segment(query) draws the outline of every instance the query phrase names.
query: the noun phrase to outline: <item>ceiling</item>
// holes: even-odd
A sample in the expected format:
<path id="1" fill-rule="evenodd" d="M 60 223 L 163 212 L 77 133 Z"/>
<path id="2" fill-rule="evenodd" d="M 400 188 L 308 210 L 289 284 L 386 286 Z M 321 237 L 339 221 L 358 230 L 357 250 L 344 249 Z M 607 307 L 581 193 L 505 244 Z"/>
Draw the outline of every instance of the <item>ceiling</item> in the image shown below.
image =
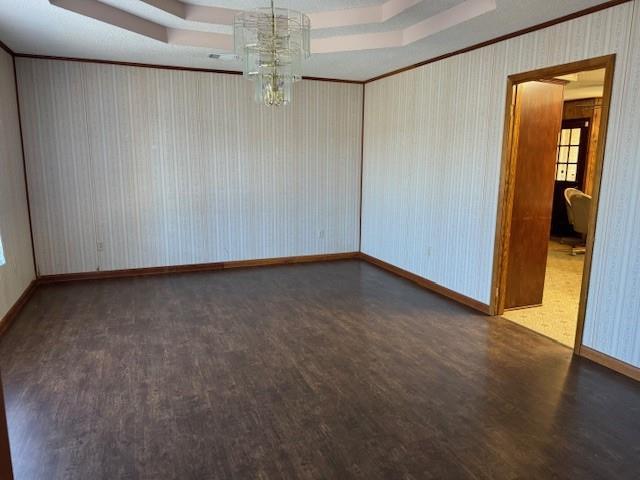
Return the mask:
<path id="1" fill-rule="evenodd" d="M 592 98 L 598 98 L 603 96 L 606 70 L 604 69 L 597 69 L 599 70 L 585 71 L 560 77 L 557 77 L 568 82 L 565 86 L 564 91 L 564 97 L 565 101 Z"/>
<path id="2" fill-rule="evenodd" d="M 312 33 L 312 48 L 316 53 L 304 64 L 304 75 L 309 76 L 358 80 L 365 80 L 390 71 L 600 4 L 602 0 L 440 0 L 276 0 L 276 6 L 300 10 L 309 14 L 316 25 Z M 229 9 L 248 9 L 268 5 L 268 0 L 50 0 L 1 0 L 0 5 L 0 39 L 16 53 L 34 54 L 241 71 L 240 62 L 233 60 L 212 60 L 207 55 L 231 50 L 231 26 L 223 20 Z M 108 20 L 113 18 L 113 11 L 127 16 L 127 29 L 97 19 L 101 15 Z M 148 29 L 141 33 L 130 27 L 130 18 L 138 18 Z M 80 11 L 94 3 L 102 13 L 92 18 Z M 191 9 L 195 15 L 180 15 L 177 7 Z M 392 3 L 396 8 L 391 15 L 382 15 Z M 203 22 L 201 12 L 215 20 Z M 169 31 L 168 40 L 161 33 Z"/>

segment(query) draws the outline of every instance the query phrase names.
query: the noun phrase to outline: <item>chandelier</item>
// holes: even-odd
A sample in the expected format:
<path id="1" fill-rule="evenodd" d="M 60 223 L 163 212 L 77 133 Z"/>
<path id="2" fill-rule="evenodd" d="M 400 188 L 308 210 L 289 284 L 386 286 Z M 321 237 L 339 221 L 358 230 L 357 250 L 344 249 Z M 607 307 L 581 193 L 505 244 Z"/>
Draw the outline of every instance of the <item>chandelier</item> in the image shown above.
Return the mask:
<path id="1" fill-rule="evenodd" d="M 300 12 L 281 8 L 275 8 L 273 0 L 271 0 L 271 7 L 260 8 L 250 11 L 237 13 L 234 22 L 234 34 L 235 52 L 243 61 L 244 76 L 255 83 L 255 99 L 258 103 L 270 106 L 282 106 L 291 103 L 292 84 L 302 79 L 302 61 L 310 57 L 310 21 L 308 16 Z"/>

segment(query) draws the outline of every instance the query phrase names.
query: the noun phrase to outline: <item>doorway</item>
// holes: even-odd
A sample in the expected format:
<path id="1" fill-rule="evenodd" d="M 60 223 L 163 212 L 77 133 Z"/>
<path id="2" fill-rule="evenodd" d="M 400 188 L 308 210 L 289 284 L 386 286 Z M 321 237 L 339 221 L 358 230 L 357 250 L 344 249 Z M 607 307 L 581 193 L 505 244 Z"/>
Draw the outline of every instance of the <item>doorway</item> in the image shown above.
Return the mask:
<path id="1" fill-rule="evenodd" d="M 492 312 L 573 348 L 576 353 L 580 353 L 595 231 L 599 192 L 615 59 L 612 55 L 510 76 L 507 85 L 507 102 L 494 266 Z"/>

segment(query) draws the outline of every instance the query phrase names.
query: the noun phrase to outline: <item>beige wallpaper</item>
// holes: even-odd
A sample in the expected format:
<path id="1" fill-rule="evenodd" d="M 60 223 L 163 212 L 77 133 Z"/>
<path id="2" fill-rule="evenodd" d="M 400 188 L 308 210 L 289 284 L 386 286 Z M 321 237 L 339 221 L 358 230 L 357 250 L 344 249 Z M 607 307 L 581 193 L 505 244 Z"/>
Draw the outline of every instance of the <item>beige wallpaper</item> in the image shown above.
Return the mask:
<path id="1" fill-rule="evenodd" d="M 640 1 L 636 0 L 634 5 L 632 34 L 626 54 L 618 59 L 620 68 L 616 70 L 617 79 L 620 86 L 614 105 L 607 142 L 597 232 L 586 322 L 584 333 L 584 344 L 639 367 L 640 365 L 640 134 Z"/>
<path id="2" fill-rule="evenodd" d="M 53 274 L 315 254 L 357 251 L 359 244 L 359 219 L 362 99 L 362 85 L 309 81 L 296 84 L 293 105 L 285 109 L 271 109 L 253 104 L 252 85 L 239 76 L 18 58 L 18 74 L 37 261 L 40 274 Z"/>
<path id="3" fill-rule="evenodd" d="M 33 264 L 22 156 L 12 56 L 0 49 L 0 235 L 3 244 L 6 264 L 0 267 L 0 318 L 2 318 L 20 297 L 34 277 Z"/>
<path id="4" fill-rule="evenodd" d="M 489 304 L 496 219 L 507 75 L 613 53 L 617 54 L 614 89 L 591 285 L 584 341 L 587 346 L 640 367 L 640 329 L 638 319 L 640 308 L 640 212 L 638 196 L 630 197 L 628 193 L 640 190 L 640 146 L 637 133 L 640 129 L 640 105 L 637 94 L 640 88 L 640 5 L 635 1 L 368 84 L 366 87 L 362 251 L 483 302 Z"/>

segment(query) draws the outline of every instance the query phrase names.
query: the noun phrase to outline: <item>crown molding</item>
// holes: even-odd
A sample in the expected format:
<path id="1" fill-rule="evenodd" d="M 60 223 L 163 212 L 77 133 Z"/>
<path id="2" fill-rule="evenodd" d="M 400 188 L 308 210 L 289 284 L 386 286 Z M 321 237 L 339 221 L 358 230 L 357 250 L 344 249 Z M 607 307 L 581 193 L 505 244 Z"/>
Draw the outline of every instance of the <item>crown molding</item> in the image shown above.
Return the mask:
<path id="1" fill-rule="evenodd" d="M 13 57 L 15 56 L 15 54 L 5 43 L 0 40 L 0 49 L 1 49 L 5 51 Z"/>
<path id="2" fill-rule="evenodd" d="M 39 59 L 43 60 L 64 61 L 122 66 L 183 71 L 235 75 L 242 75 L 243 73 L 239 71 L 178 66 L 118 61 L 72 57 L 55 56 L 21 53 L 15 53 L 15 58 Z M 355 80 L 308 76 L 303 76 L 303 80 L 353 84 L 363 85 L 366 82 L 359 80 Z"/>
<path id="3" fill-rule="evenodd" d="M 392 76 L 452 57 L 459 55 L 504 41 L 536 31 L 540 30 L 579 18 L 594 13 L 623 4 L 630 2 L 635 0 L 611 0 L 601 4 L 551 20 L 504 35 L 467 47 L 413 64 L 369 79 L 364 82 L 366 84 Z"/>

